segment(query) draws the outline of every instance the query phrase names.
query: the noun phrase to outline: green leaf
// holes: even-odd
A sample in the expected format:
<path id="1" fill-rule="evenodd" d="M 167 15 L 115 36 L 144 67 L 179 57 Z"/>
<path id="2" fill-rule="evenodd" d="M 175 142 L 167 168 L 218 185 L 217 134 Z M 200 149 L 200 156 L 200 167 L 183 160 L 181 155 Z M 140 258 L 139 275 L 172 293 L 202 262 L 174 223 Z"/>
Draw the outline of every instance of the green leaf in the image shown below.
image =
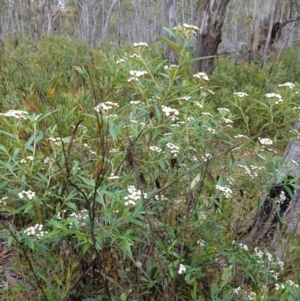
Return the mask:
<path id="1" fill-rule="evenodd" d="M 71 202 L 68 202 L 65 204 L 76 212 L 78 211 L 78 209 L 76 205 L 77 204 L 75 204 Z"/>
<path id="2" fill-rule="evenodd" d="M 121 236 L 122 241 L 122 245 L 123 247 L 126 251 L 128 253 L 132 256 L 132 254 L 131 247 L 129 242 L 126 238 L 122 238 Z"/>
<path id="3" fill-rule="evenodd" d="M 174 30 L 170 28 L 164 27 L 163 26 L 163 30 L 165 30 L 168 34 L 174 38 L 176 38 L 176 35 Z"/>
<path id="4" fill-rule="evenodd" d="M 57 284 L 61 286 L 62 287 L 63 287 L 63 283 L 62 282 L 55 273 L 54 275 L 53 273 L 53 277 Z"/>
<path id="5" fill-rule="evenodd" d="M 230 265 L 229 267 L 225 269 L 221 277 L 221 284 L 219 289 L 220 293 L 221 291 L 228 282 L 229 279 L 232 273 L 232 271 L 233 265 Z"/>
<path id="6" fill-rule="evenodd" d="M 161 37 L 159 37 L 158 40 L 162 41 L 164 43 L 174 50 L 178 53 L 180 52 L 181 47 L 175 43 L 168 39 Z"/>

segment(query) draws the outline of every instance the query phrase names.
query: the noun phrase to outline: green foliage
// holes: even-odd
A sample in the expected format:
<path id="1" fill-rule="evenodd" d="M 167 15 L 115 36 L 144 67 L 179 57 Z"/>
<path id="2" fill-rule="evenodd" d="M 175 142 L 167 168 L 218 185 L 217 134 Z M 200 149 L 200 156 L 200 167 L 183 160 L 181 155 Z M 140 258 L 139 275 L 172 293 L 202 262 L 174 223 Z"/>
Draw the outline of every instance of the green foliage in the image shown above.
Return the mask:
<path id="1" fill-rule="evenodd" d="M 284 145 L 290 136 L 288 130 L 297 117 L 297 89 L 279 88 L 274 80 L 254 65 L 236 65 L 221 60 L 210 81 L 204 73 L 196 73 L 192 70 L 189 49 L 193 35 L 188 31 L 175 31 L 176 45 L 165 39 L 160 39 L 178 52 L 178 65 L 167 65 L 157 47 L 131 47 L 111 53 L 53 36 L 42 40 L 34 53 L 28 48 L 2 54 L 0 65 L 1 124 L 0 171 L 2 196 L 1 203 L 1 237 L 17 255 L 13 266 L 7 267 L 7 274 L 10 270 L 21 271 L 20 281 L 13 284 L 4 280 L 2 294 L 10 301 L 22 295 L 33 300 L 71 300 L 72 295 L 87 300 L 223 300 L 270 300 L 281 299 L 296 300 L 300 290 L 291 282 L 286 282 L 281 262 L 269 254 L 233 241 L 235 222 L 260 204 L 261 187 L 270 185 L 281 177 L 277 172 L 281 158 L 273 156 L 274 151 L 282 153 Z M 268 92 L 280 93 L 283 100 L 264 96 Z M 243 90 L 248 96 L 232 95 Z M 265 91 L 266 82 L 270 90 Z M 244 198 L 239 194 L 244 190 Z"/>

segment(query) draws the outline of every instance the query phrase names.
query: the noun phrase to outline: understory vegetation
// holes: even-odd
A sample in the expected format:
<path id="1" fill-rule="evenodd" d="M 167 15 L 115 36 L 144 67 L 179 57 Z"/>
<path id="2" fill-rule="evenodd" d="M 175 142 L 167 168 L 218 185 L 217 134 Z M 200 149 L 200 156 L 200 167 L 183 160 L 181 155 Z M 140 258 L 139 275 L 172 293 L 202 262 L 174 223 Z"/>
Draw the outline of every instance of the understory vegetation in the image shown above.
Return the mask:
<path id="1" fill-rule="evenodd" d="M 260 65 L 234 62 L 219 58 L 211 78 L 192 69 L 192 56 L 188 51 L 193 34 L 191 29 L 170 31 L 177 43 L 163 39 L 150 47 L 142 43 L 117 49 L 92 49 L 81 43 L 54 36 L 43 38 L 33 50 L 29 41 L 15 50 L 0 48 L 0 180 L 0 271 L 3 276 L 0 281 L 0 295 L 6 300 L 281 300 L 300 300 L 299 280 L 300 246 L 295 245 L 283 259 L 266 250 L 240 242 L 236 229 L 251 211 L 258 210 L 273 184 L 287 183 L 283 171 L 282 156 L 289 139 L 296 133 L 291 130 L 300 113 L 299 77 L 300 71 L 299 57 L 296 49 L 287 49 L 271 75 L 268 66 L 261 70 Z M 164 60 L 162 41 L 177 52 L 177 65 L 171 65 Z"/>

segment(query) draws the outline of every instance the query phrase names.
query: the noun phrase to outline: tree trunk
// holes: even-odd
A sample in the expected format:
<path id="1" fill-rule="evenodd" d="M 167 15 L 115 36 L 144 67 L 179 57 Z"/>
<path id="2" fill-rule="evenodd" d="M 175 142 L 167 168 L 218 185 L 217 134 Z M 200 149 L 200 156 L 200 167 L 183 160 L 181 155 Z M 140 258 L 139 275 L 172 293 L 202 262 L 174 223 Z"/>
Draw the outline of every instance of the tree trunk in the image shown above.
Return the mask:
<path id="1" fill-rule="evenodd" d="M 215 56 L 217 53 L 218 47 L 222 40 L 222 28 L 226 14 L 226 10 L 229 0 L 207 0 L 207 1 L 203 18 L 199 33 L 197 39 L 196 57 L 200 58 L 208 56 Z M 200 71 L 204 72 L 209 76 L 213 70 L 214 58 L 210 58 L 196 61 L 195 68 Z"/>
<path id="2" fill-rule="evenodd" d="M 176 26 L 178 21 L 177 20 L 177 16 L 176 1 L 174 0 L 163 0 L 163 22 L 164 26 L 168 27 L 168 26 L 172 28 Z M 165 54 L 171 64 L 175 62 L 175 51 L 169 47 L 166 47 L 166 49 Z M 174 40 L 169 34 L 165 33 L 164 34 L 165 37 L 171 40 Z"/>
<path id="3" fill-rule="evenodd" d="M 113 10 L 115 6 L 116 5 L 117 5 L 120 0 L 113 0 L 106 15 L 105 19 L 104 28 L 102 28 L 102 32 L 101 41 L 102 42 L 105 37 L 107 33 L 108 27 Z"/>
<path id="4" fill-rule="evenodd" d="M 290 35 L 288 29 L 293 27 L 291 23 L 298 21 L 300 17 L 295 15 L 297 12 L 296 7 L 291 1 L 288 8 L 284 6 L 284 0 L 268 0 L 264 1 L 258 0 L 254 0 L 254 18 L 251 42 L 250 61 L 257 60 L 264 66 L 267 60 L 268 52 L 277 52 L 277 48 L 282 50 L 285 45 L 287 45 Z M 283 29 L 287 26 L 287 30 Z"/>
<path id="5" fill-rule="evenodd" d="M 280 21 L 280 10 L 281 6 L 280 4 L 281 0 L 267 0 L 263 1 L 259 0 L 254 0 L 254 15 L 253 28 L 251 42 L 250 61 L 253 61 L 256 57 L 264 65 L 267 55 L 267 51 L 273 49 L 274 45 L 278 39 L 278 33 Z"/>
<path id="6" fill-rule="evenodd" d="M 14 41 L 14 45 L 15 49 L 17 47 L 19 43 L 18 38 L 17 27 L 16 10 L 16 0 L 13 0 L 12 5 L 12 9 L 11 13 L 12 19 L 12 29 Z"/>
<path id="7" fill-rule="evenodd" d="M 250 212 L 244 221 L 236 225 L 236 233 L 239 239 L 245 243 L 251 249 L 257 247 L 261 249 L 266 249 L 276 254 L 278 258 L 283 259 L 284 255 L 292 246 L 294 241 L 299 240 L 300 228 L 300 187 L 300 158 L 300 137 L 298 130 L 300 127 L 300 119 L 294 126 L 292 130 L 295 136 L 290 141 L 285 151 L 282 164 L 283 168 L 282 177 L 287 180 L 283 183 L 274 185 L 262 204 L 260 209 Z M 278 202 L 278 199 L 283 191 L 285 197 L 284 201 Z"/>

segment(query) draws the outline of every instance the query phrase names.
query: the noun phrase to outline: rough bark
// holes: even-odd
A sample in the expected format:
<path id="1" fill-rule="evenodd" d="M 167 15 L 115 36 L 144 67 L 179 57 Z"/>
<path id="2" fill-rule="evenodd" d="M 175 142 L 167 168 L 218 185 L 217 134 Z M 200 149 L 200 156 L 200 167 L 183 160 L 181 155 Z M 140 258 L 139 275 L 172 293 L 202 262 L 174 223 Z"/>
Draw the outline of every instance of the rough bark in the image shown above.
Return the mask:
<path id="1" fill-rule="evenodd" d="M 284 0 L 268 0 L 264 1 L 258 0 L 254 0 L 254 15 L 253 28 L 251 42 L 250 61 L 256 60 L 261 62 L 262 66 L 266 63 L 268 55 L 271 51 L 276 53 L 278 49 L 281 53 L 284 46 L 288 44 L 289 39 L 291 35 L 291 30 L 289 31 L 289 27 L 293 29 L 293 24 L 300 19 L 300 17 L 296 15 L 298 13 L 296 7 L 293 3 L 288 3 L 289 7 L 284 8 Z"/>
<path id="2" fill-rule="evenodd" d="M 196 57 L 200 58 L 208 56 L 213 56 L 217 54 L 218 47 L 222 40 L 222 28 L 225 18 L 226 10 L 229 0 L 207 0 L 204 14 L 200 29 L 198 35 L 197 40 Z M 210 75 L 213 69 L 214 62 L 214 58 L 210 58 L 208 59 L 198 60 L 195 64 L 195 68 L 200 71 L 204 72 L 208 75 Z"/>
<path id="3" fill-rule="evenodd" d="M 178 22 L 177 20 L 177 16 L 176 1 L 174 0 L 164 0 L 163 3 L 163 22 L 164 26 L 168 27 L 168 26 L 172 28 L 176 26 Z M 166 47 L 166 49 L 165 53 L 170 63 L 174 63 L 175 61 L 175 51 L 169 47 Z M 173 40 L 173 38 L 167 34 L 165 32 L 164 34 L 168 39 Z"/>
<path id="4" fill-rule="evenodd" d="M 299 241 L 300 227 L 300 187 L 300 158 L 300 136 L 297 131 L 300 127 L 300 119 L 294 126 L 292 130 L 295 135 L 290 141 L 285 151 L 283 159 L 283 176 L 287 181 L 279 185 L 274 185 L 271 189 L 269 195 L 267 195 L 259 210 L 251 212 L 245 220 L 239 224 L 237 224 L 236 233 L 243 242 L 247 244 L 250 248 L 258 247 L 262 249 L 267 249 L 277 255 L 277 257 L 283 259 L 286 250 L 292 246 L 295 239 Z M 277 199 L 282 191 L 285 193 L 286 199 L 278 205 Z"/>

